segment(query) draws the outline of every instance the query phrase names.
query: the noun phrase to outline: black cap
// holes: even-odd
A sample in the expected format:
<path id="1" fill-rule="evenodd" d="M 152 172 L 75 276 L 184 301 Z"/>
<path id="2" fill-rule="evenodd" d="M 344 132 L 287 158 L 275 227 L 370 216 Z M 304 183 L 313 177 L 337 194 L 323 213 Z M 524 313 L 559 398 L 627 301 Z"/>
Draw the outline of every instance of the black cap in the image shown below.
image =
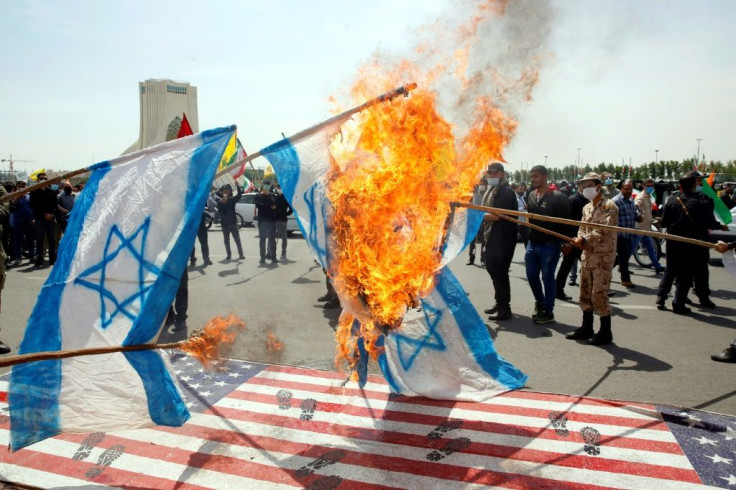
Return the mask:
<path id="1" fill-rule="evenodd" d="M 494 162 L 490 164 L 489 163 L 487 170 L 487 172 L 504 172 L 505 174 L 505 168 L 503 164 L 499 162 Z"/>

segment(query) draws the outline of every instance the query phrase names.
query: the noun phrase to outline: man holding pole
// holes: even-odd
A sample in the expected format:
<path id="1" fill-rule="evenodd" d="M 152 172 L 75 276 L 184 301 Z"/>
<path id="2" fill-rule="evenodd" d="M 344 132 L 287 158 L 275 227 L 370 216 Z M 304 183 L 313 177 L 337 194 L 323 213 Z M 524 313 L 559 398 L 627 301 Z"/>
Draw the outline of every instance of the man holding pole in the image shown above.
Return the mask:
<path id="1" fill-rule="evenodd" d="M 529 231 L 529 241 L 527 245 L 525 257 L 527 279 L 535 299 L 535 308 L 533 316 L 533 321 L 538 324 L 546 324 L 555 322 L 553 313 L 556 294 L 556 285 L 555 270 L 560 257 L 561 247 L 560 239 L 533 228 Z M 540 164 L 532 168 L 530 172 L 530 179 L 533 189 L 528 196 L 528 209 L 529 213 L 566 219 L 570 217 L 570 209 L 567 197 L 559 191 L 551 190 L 548 185 L 547 169 Z M 530 219 L 530 223 L 549 230 L 568 235 L 568 226 L 538 220 Z M 542 277 L 540 282 L 540 272 Z"/>
<path id="2" fill-rule="evenodd" d="M 488 318 L 497 321 L 510 319 L 512 315 L 510 304 L 511 295 L 509 275 L 509 271 L 516 245 L 517 231 L 516 223 L 500 219 L 498 215 L 488 213 L 484 216 L 485 260 L 486 268 L 493 282 L 495 301 L 495 306 L 487 311 L 493 315 Z M 506 180 L 504 165 L 495 161 L 489 165 L 487 172 L 487 181 L 488 189 L 483 198 L 483 205 L 487 207 L 493 207 L 512 210 L 517 210 L 517 202 L 515 194 Z"/>
<path id="3" fill-rule="evenodd" d="M 579 303 L 583 313 L 583 325 L 565 337 L 572 340 L 587 340 L 590 345 L 604 345 L 612 342 L 611 321 L 611 309 L 608 296 L 617 247 L 617 231 L 585 226 L 586 223 L 618 226 L 619 208 L 603 195 L 601 179 L 597 173 L 588 173 L 579 182 L 583 195 L 591 201 L 583 209 L 583 214 L 577 237 L 573 240 L 573 245 L 582 249 L 580 281 L 580 294 Z M 594 312 L 600 316 L 600 330 L 594 334 Z"/>

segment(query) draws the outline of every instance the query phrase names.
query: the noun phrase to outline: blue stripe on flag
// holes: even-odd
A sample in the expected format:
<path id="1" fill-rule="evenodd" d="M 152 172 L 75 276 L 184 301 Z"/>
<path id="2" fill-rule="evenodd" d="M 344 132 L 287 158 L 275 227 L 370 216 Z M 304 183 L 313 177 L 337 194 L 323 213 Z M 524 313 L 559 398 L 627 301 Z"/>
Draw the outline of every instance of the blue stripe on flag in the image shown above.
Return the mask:
<path id="1" fill-rule="evenodd" d="M 476 237 L 483 220 L 485 213 L 481 211 L 473 209 L 467 209 L 467 225 L 463 248 L 467 247 Z"/>
<path id="2" fill-rule="evenodd" d="M 59 245 L 57 261 L 42 289 L 37 302 L 29 319 L 28 325 L 34 324 L 34 335 L 25 335 L 19 349 L 19 354 L 49 351 L 57 351 L 61 349 L 61 338 L 59 316 L 61 300 L 73 259 L 76 254 L 83 223 L 97 195 L 100 182 L 110 170 L 109 162 L 100 162 L 86 184 L 84 190 L 76 200 L 74 211 L 71 215 L 67 230 Z M 9 399 L 11 418 L 11 448 L 14 450 L 60 433 L 59 407 L 58 402 L 61 383 L 61 360 L 50 360 L 13 366 Z"/>
<path id="3" fill-rule="evenodd" d="M 314 181 L 301 196 L 296 196 L 296 189 L 302 176 L 300 172 L 302 164 L 298 152 L 289 139 L 284 139 L 261 150 L 273 168 L 278 177 L 284 196 L 292 207 L 297 217 L 297 221 L 303 236 L 316 255 L 318 260 L 323 267 L 327 268 L 329 259 L 327 246 L 320 242 L 318 231 L 323 231 L 325 237 L 329 236 L 329 223 L 323 218 L 327 214 L 321 206 L 317 208 L 324 191 L 319 181 Z M 309 230 L 305 230 L 302 221 L 299 217 L 300 207 L 297 202 L 305 204 L 307 213 L 305 217 L 309 223 Z"/>
<path id="4" fill-rule="evenodd" d="M 156 294 L 148 295 L 139 315 L 122 345 L 132 345 L 148 343 L 157 335 L 175 295 L 192 249 L 209 191 L 209 184 L 203 185 L 212 181 L 223 153 L 232 133 L 232 127 L 202 132 L 203 145 L 194 152 L 189 163 L 187 192 L 184 202 L 186 207 L 182 219 L 184 223 L 181 233 L 163 265 L 152 287 Z M 159 354 L 152 352 L 126 352 L 126 357 L 140 376 L 148 399 L 149 414 L 154 423 L 171 426 L 180 426 L 190 418 L 189 412 Z M 212 144 L 219 138 L 221 144 Z"/>
<path id="5" fill-rule="evenodd" d="M 511 389 L 517 389 L 523 387 L 528 377 L 498 354 L 482 319 L 468 298 L 463 287 L 448 268 L 444 267 L 438 275 L 435 287 L 455 319 L 459 329 L 472 352 L 475 361 L 496 380 Z"/>
<path id="6" fill-rule="evenodd" d="M 397 393 L 401 392 L 400 388 L 395 380 L 388 364 L 387 357 L 384 350 L 378 357 L 378 363 L 381 370 L 383 374 L 385 379 L 391 388 L 393 392 Z M 382 350 L 385 346 L 385 334 L 378 337 L 375 343 L 376 347 Z"/>

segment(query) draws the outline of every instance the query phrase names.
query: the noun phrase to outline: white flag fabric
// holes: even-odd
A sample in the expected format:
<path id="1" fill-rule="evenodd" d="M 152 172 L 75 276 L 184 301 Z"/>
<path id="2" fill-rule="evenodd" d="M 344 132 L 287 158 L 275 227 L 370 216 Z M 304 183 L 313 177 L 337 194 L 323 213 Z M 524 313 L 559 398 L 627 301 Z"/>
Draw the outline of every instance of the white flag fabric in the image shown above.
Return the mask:
<path id="1" fill-rule="evenodd" d="M 481 212 L 457 208 L 449 231 L 446 235 L 437 286 L 430 296 L 423 300 L 424 311 L 418 315 L 414 309 L 408 312 L 400 328 L 385 339 L 385 355 L 378 361 L 393 391 L 404 394 L 454 400 L 481 400 L 502 392 L 522 387 L 527 377 L 497 354 L 487 328 L 451 272 L 444 266 L 464 249 L 476 235 L 483 217 Z M 327 177 L 330 167 L 329 143 L 344 121 L 339 120 L 297 141 L 285 139 L 261 151 L 273 167 L 285 196 L 294 210 L 306 241 L 323 267 L 331 269 L 330 221 L 333 205 L 327 197 Z M 361 351 L 361 363 L 356 367 L 362 383 L 366 380 L 368 355 Z M 355 304 L 352 298 L 341 298 L 342 305 Z"/>
<path id="2" fill-rule="evenodd" d="M 39 295 L 19 350 L 20 354 L 108 346 L 155 343 L 176 292 L 194 242 L 210 185 L 226 146 L 236 128 L 232 126 L 201 133 L 169 142 L 90 167 L 91 175 L 77 201 L 59 248 L 58 259 Z M 189 413 L 162 355 L 157 351 L 139 351 L 43 361 L 18 365 L 13 368 L 9 393 L 11 424 L 11 449 L 15 450 L 61 432 L 83 432 L 131 429 L 154 425 L 180 426 L 189 418 Z"/>

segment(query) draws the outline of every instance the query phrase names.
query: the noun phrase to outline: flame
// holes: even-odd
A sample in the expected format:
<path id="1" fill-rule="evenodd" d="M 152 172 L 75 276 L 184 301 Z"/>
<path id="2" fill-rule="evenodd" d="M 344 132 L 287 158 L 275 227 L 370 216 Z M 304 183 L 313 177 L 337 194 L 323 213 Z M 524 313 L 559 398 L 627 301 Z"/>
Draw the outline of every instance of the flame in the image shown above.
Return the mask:
<path id="1" fill-rule="evenodd" d="M 356 104 L 410 80 L 417 81 L 419 86 L 408 98 L 400 98 L 368 108 L 342 127 L 341 135 L 330 147 L 333 158 L 331 171 L 327 178 L 327 195 L 333 205 L 333 260 L 328 272 L 345 308 L 336 331 L 337 347 L 336 364 L 352 368 L 359 357 L 357 343 L 360 337 L 373 360 L 381 352 L 374 344 L 380 335 L 398 329 L 406 312 L 431 292 L 441 260 L 441 250 L 453 201 L 468 200 L 474 185 L 490 161 L 503 161 L 502 152 L 516 133 L 517 122 L 508 109 L 516 99 L 527 101 L 536 82 L 541 57 L 530 55 L 530 66 L 523 67 L 512 77 L 491 64 L 479 63 L 476 44 L 483 35 L 483 27 L 490 19 L 505 15 L 510 11 L 509 1 L 483 1 L 453 33 L 438 32 L 437 41 L 420 44 L 416 51 L 421 61 L 404 59 L 393 64 L 381 61 L 379 55 L 362 67 L 350 94 Z M 440 99 L 443 94 L 454 92 L 456 96 L 452 103 Z M 459 115 L 452 123 L 443 114 L 447 112 Z"/>
<path id="2" fill-rule="evenodd" d="M 181 342 L 180 349 L 191 354 L 206 368 L 210 368 L 217 364 L 220 359 L 228 354 L 239 333 L 245 329 L 245 323 L 232 312 L 227 317 L 219 316 L 213 318 L 207 322 L 203 329 L 194 331 L 186 341 Z"/>
<path id="3" fill-rule="evenodd" d="M 271 332 L 267 332 L 267 339 L 266 344 L 268 352 L 274 352 L 279 351 L 283 348 L 283 343 L 277 339 L 276 335 Z"/>

